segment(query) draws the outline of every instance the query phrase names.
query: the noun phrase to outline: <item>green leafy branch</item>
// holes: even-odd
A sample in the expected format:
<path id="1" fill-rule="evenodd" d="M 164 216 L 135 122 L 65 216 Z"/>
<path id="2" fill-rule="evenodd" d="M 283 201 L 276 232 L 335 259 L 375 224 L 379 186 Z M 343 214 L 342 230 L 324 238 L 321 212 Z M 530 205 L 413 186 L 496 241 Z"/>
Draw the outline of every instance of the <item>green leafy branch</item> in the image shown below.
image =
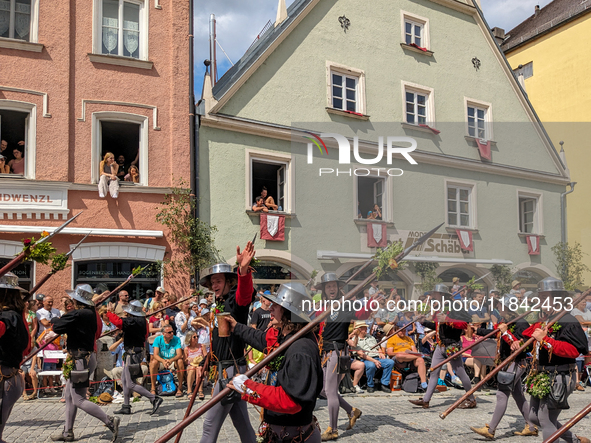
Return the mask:
<path id="1" fill-rule="evenodd" d="M 404 249 L 402 242 L 402 239 L 393 243 L 385 249 L 378 249 L 374 257 L 378 264 L 372 271 L 375 272 L 378 279 L 385 274 L 395 273 L 399 270 L 404 270 L 406 262 L 397 263 L 395 259 Z"/>
<path id="2" fill-rule="evenodd" d="M 65 269 L 70 265 L 67 264 L 69 256 L 65 253 L 60 253 L 62 254 L 57 254 L 53 255 L 51 263 L 51 273 L 54 274 Z"/>

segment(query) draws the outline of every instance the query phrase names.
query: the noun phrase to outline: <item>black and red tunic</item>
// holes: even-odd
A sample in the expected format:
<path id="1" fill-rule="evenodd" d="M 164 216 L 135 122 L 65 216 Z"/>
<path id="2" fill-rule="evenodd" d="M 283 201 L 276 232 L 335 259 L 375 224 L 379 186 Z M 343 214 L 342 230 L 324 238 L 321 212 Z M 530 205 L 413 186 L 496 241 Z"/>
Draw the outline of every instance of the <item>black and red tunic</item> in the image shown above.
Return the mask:
<path id="1" fill-rule="evenodd" d="M 27 355 L 30 349 L 30 337 L 28 328 L 24 317 L 24 313 L 19 313 L 14 310 L 5 310 L 0 312 L 0 365 L 12 368 L 19 368 L 23 357 Z"/>

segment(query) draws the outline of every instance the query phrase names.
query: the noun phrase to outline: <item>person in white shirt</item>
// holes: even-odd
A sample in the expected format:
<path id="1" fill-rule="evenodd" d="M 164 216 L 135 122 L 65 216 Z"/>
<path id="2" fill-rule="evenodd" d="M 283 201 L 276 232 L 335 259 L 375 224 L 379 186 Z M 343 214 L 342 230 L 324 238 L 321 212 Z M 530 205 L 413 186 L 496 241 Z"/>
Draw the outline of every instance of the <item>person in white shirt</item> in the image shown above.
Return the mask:
<path id="1" fill-rule="evenodd" d="M 54 318 L 60 318 L 62 313 L 57 309 L 53 308 L 53 297 L 48 295 L 43 295 L 43 307 L 36 312 L 37 317 L 39 325 L 39 329 L 38 333 L 39 335 L 46 329 L 51 327 L 51 320 Z"/>
<path id="2" fill-rule="evenodd" d="M 370 283 L 369 294 L 370 297 L 379 291 L 378 282 L 374 280 Z"/>

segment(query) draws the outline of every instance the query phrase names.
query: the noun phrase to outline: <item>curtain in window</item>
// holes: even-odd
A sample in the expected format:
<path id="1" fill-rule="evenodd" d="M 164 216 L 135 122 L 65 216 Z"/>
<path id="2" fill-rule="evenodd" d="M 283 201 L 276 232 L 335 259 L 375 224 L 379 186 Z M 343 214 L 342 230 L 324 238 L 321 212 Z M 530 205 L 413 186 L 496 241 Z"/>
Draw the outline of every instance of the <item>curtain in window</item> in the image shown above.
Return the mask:
<path id="1" fill-rule="evenodd" d="M 10 24 L 10 1 L 4 0 L 0 0 L 0 37 L 8 37 L 9 30 Z"/>
<path id="2" fill-rule="evenodd" d="M 31 0 L 16 0 L 15 7 L 15 34 L 14 38 L 25 40 L 29 40 L 31 13 Z"/>
<path id="3" fill-rule="evenodd" d="M 119 24 L 118 19 L 118 1 L 108 0 L 104 0 L 103 5 L 103 24 L 102 31 L 103 53 L 111 54 L 114 50 L 117 53 L 116 49 L 118 44 L 118 28 Z"/>
<path id="4" fill-rule="evenodd" d="M 131 3 L 125 2 L 124 7 L 123 34 L 123 40 L 125 51 L 124 56 L 129 56 L 139 58 L 139 53 L 135 54 L 139 47 L 139 5 Z"/>

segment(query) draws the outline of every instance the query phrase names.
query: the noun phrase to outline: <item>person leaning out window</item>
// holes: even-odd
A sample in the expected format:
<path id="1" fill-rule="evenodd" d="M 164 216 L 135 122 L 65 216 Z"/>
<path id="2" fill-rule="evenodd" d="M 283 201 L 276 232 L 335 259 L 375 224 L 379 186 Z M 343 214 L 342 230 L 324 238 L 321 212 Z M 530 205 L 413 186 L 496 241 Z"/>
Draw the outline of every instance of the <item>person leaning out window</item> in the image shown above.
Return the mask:
<path id="1" fill-rule="evenodd" d="M 119 167 L 115 161 L 114 154 L 110 152 L 107 152 L 100 164 L 100 177 L 98 187 L 100 198 L 105 198 L 108 191 L 112 198 L 117 198 L 119 190 L 119 181 L 117 177 L 118 167 Z"/>

